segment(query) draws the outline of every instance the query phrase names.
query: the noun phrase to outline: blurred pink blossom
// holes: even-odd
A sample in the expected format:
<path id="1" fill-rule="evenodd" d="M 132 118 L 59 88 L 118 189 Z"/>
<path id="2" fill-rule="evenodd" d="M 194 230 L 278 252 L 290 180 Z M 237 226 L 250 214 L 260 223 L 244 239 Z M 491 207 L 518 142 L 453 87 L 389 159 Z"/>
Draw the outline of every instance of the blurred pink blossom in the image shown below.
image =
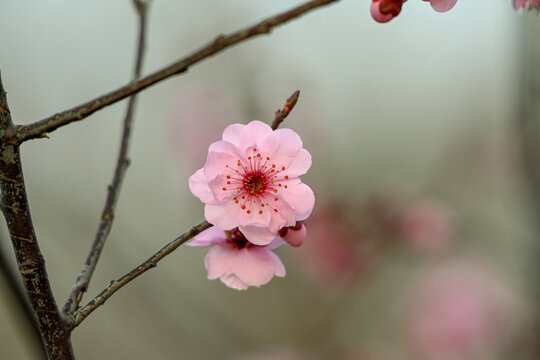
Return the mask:
<path id="1" fill-rule="evenodd" d="M 340 215 L 338 211 L 332 207 L 317 207 L 317 211 L 313 214 L 308 223 L 310 236 L 298 253 L 300 257 L 300 263 L 304 268 L 308 276 L 317 281 L 329 284 L 335 284 L 350 280 L 358 266 L 365 265 L 358 250 L 357 241 L 360 236 L 358 231 L 344 220 Z"/>
<path id="2" fill-rule="evenodd" d="M 208 86 L 193 85 L 189 87 L 189 91 L 175 96 L 173 113 L 168 131 L 175 149 L 174 153 L 181 156 L 181 164 L 187 160 L 194 165 L 198 165 L 206 161 L 207 145 L 220 136 L 223 128 L 232 123 L 234 119 L 240 118 L 243 114 L 238 110 L 242 107 L 230 97 L 227 90 Z"/>
<path id="3" fill-rule="evenodd" d="M 461 360 L 492 359 L 508 339 L 510 329 L 513 322 L 512 315 L 515 299 L 507 286 L 492 272 L 478 264 L 463 261 L 450 263 L 433 270 L 420 284 L 414 294 L 406 328 L 410 349 L 415 360 Z"/>
<path id="4" fill-rule="evenodd" d="M 249 286 L 259 287 L 267 283 L 275 276 L 284 277 L 286 273 L 285 268 L 279 257 L 271 251 L 285 243 L 282 239 L 277 237 L 269 244 L 265 246 L 259 246 L 252 244 L 237 230 L 226 232 L 215 227 L 211 227 L 198 235 L 187 245 L 195 247 L 202 247 L 216 245 L 208 253 L 205 258 L 205 266 L 210 280 L 219 278 L 228 287 L 239 290 L 246 290 Z"/>
<path id="5" fill-rule="evenodd" d="M 513 4 L 515 9 L 518 10 L 526 8 L 526 9 L 530 10 L 534 9 L 539 10 L 540 8 L 540 0 L 513 0 Z"/>
<path id="6" fill-rule="evenodd" d="M 297 221 L 305 220 L 311 213 L 315 200 L 313 191 L 300 180 L 299 176 L 305 174 L 311 165 L 311 155 L 305 150 L 299 135 L 289 129 L 280 129 L 273 131 L 268 125 L 258 121 L 253 121 L 246 125 L 238 124 L 231 125 L 224 129 L 222 140 L 210 144 L 206 165 L 189 178 L 189 185 L 192 193 L 205 203 L 205 218 L 219 229 L 228 230 L 237 227 L 251 243 L 258 245 L 267 245 L 274 239 L 279 229 L 285 226 L 295 226 Z"/>
<path id="7" fill-rule="evenodd" d="M 454 223 L 451 215 L 448 209 L 443 205 L 434 201 L 424 200 L 413 203 L 408 206 L 397 215 L 397 231 L 399 236 L 402 237 L 405 243 L 415 249 L 429 251 L 440 251 L 448 248 L 452 240 Z"/>

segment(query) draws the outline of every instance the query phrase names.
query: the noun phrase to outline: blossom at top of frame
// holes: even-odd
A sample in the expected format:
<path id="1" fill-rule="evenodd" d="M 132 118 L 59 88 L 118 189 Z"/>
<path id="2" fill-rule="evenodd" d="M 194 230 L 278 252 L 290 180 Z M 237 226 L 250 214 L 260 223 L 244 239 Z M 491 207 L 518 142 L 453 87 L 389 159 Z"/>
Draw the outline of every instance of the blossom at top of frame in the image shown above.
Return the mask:
<path id="1" fill-rule="evenodd" d="M 401 13 L 402 4 L 408 0 L 372 0 L 371 4 L 370 9 L 371 14 L 374 20 L 380 23 L 384 23 L 388 22 Z"/>
<path id="2" fill-rule="evenodd" d="M 424 1 L 428 1 L 434 10 L 438 12 L 444 12 L 448 11 L 454 7 L 457 1 L 458 0 L 422 0 Z"/>
<path id="3" fill-rule="evenodd" d="M 280 237 L 275 237 L 273 241 L 265 246 L 254 245 L 248 241 L 237 228 L 230 231 L 223 231 L 214 226 L 202 232 L 187 245 L 195 247 L 201 247 L 215 245 L 208 253 L 205 258 L 205 266 L 210 280 L 219 278 L 228 287 L 239 290 L 246 290 L 249 286 L 259 287 L 267 283 L 275 276 L 284 277 L 286 273 L 284 266 L 279 257 L 271 251 L 285 243 Z"/>
<path id="4" fill-rule="evenodd" d="M 388 22 L 400 14 L 403 4 L 408 0 L 372 0 L 370 7 L 370 11 L 372 16 L 374 20 L 380 23 L 384 23 Z M 453 8 L 457 1 L 458 0 L 422 0 L 429 2 L 434 10 L 438 12 L 445 12 Z M 519 2 L 527 1 L 531 1 L 538 2 L 538 0 L 514 0 Z"/>
<path id="5" fill-rule="evenodd" d="M 267 245 L 275 238 L 278 231 L 284 227 L 295 226 L 297 221 L 305 220 L 312 212 L 315 199 L 313 191 L 300 180 L 300 176 L 306 173 L 311 165 L 311 155 L 304 148 L 299 135 L 290 129 L 273 130 L 262 122 L 255 120 L 246 125 L 234 124 L 226 127 L 222 135 L 222 140 L 212 143 L 209 148 L 206 164 L 189 178 L 190 191 L 205 204 L 205 219 L 220 230 L 229 230 L 238 227 L 250 243 L 262 246 Z"/>
<path id="6" fill-rule="evenodd" d="M 517 10 L 524 9 L 532 10 L 533 9 L 540 10 L 540 0 L 513 0 L 513 4 L 515 9 Z"/>

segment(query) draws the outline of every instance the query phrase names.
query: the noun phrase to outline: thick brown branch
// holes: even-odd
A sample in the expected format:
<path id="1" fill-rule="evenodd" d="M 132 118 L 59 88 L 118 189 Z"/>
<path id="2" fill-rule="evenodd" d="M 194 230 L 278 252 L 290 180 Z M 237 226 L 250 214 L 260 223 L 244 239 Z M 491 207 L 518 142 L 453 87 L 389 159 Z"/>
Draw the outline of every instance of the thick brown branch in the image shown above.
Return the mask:
<path id="1" fill-rule="evenodd" d="M 104 304 L 106 300 L 118 290 L 148 270 L 156 266 L 158 262 L 177 248 L 184 243 L 208 228 L 212 225 L 205 221 L 195 226 L 188 231 L 170 242 L 153 255 L 140 265 L 135 268 L 128 273 L 116 280 L 111 281 L 108 287 L 106 288 L 91 301 L 74 314 L 71 320 L 70 326 L 73 328 L 79 325 L 86 317 L 100 306 Z"/>
<path id="2" fill-rule="evenodd" d="M 33 313 L 33 311 L 24 290 L 19 281 L 19 275 L 15 268 L 10 265 L 7 255 L 4 249 L 0 244 L 0 273 L 5 279 L 9 294 L 12 295 L 14 304 L 18 309 L 21 315 L 20 318 L 27 323 L 29 331 L 28 330 L 29 335 L 26 340 L 40 353 L 40 358 L 46 359 L 46 349 L 43 344 L 39 328 Z M 0 242 L 1 244 L 4 239 L 2 236 Z"/>
<path id="3" fill-rule="evenodd" d="M 70 332 L 66 327 L 58 308 L 51 290 L 43 258 L 39 248 L 32 221 L 26 193 L 18 144 L 9 143 L 6 135 L 14 130 L 7 102 L 7 98 L 0 78 L 0 186 L 2 194 L 2 208 L 11 238 L 18 266 L 37 321 L 42 338 L 47 350 L 48 357 L 52 359 L 74 359 L 70 341 Z"/>
<path id="4" fill-rule="evenodd" d="M 63 313 L 67 315 L 72 314 L 78 308 L 83 296 L 87 289 L 100 256 L 103 247 L 112 227 L 115 209 L 125 174 L 129 165 L 128 153 L 133 122 L 133 116 L 136 100 L 136 95 L 132 95 L 129 100 L 124 121 L 123 132 L 121 138 L 121 144 L 116 167 L 111 185 L 108 188 L 108 195 L 102 212 L 101 219 L 95 238 L 82 270 L 76 280 L 74 287 L 63 308 Z M 134 0 L 134 4 L 138 14 L 139 20 L 139 24 L 138 43 L 133 77 L 136 81 L 141 75 L 144 54 L 147 24 L 148 2 L 140 0 Z"/>
<path id="5" fill-rule="evenodd" d="M 62 126 L 66 125 L 72 122 L 84 119 L 96 111 L 115 103 L 144 89 L 168 78 L 185 72 L 193 65 L 225 49 L 250 38 L 263 34 L 268 34 L 275 27 L 298 17 L 307 12 L 340 0 L 313 0 L 285 12 L 268 18 L 252 26 L 226 36 L 220 36 L 205 46 L 186 57 L 156 72 L 88 102 L 31 124 L 23 126 L 19 126 L 14 136 L 14 141 L 19 143 L 30 139 L 42 137 Z"/>

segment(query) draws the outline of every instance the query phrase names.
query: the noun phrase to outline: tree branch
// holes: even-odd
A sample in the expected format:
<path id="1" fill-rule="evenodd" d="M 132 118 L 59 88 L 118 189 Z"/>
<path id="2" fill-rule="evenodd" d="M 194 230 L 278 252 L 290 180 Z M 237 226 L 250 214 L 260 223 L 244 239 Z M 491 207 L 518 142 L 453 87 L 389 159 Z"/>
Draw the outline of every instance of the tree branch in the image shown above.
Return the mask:
<path id="1" fill-rule="evenodd" d="M 66 302 L 62 310 L 65 315 L 71 314 L 77 310 L 84 294 L 87 290 L 94 271 L 107 238 L 111 230 L 114 218 L 114 212 L 125 174 L 129 165 L 128 155 L 134 111 L 137 95 L 132 95 L 129 100 L 125 116 L 120 149 L 112 182 L 108 189 L 108 195 L 101 216 L 101 220 L 93 243 L 84 265 Z M 147 23 L 147 16 L 149 7 L 148 2 L 141 0 L 133 0 L 138 14 L 139 24 L 138 43 L 133 77 L 135 81 L 141 76 L 142 67 L 144 55 Z"/>
<path id="2" fill-rule="evenodd" d="M 7 224 L 19 269 L 36 319 L 38 323 L 41 336 L 47 350 L 48 357 L 52 359 L 74 359 L 70 340 L 70 333 L 58 309 L 49 283 L 44 260 L 39 248 L 31 217 L 23 176 L 19 145 L 9 141 L 10 136 L 15 130 L 12 122 L 5 92 L 0 77 L 0 187 L 2 195 L 1 207 Z"/>
<path id="3" fill-rule="evenodd" d="M 158 262 L 185 242 L 212 226 L 206 220 L 201 223 L 193 227 L 188 231 L 170 242 L 153 255 L 140 265 L 135 268 L 128 273 L 116 280 L 111 281 L 108 287 L 106 288 L 92 300 L 73 315 L 70 320 L 70 326 L 72 329 L 79 325 L 85 318 L 100 306 L 104 304 L 106 300 L 118 290 L 148 270 L 156 266 Z"/>
<path id="4" fill-rule="evenodd" d="M 226 36 L 219 36 L 208 44 L 190 55 L 162 69 L 100 97 L 65 111 L 61 112 L 29 125 L 19 126 L 11 141 L 20 143 L 30 139 L 45 137 L 48 133 L 72 122 L 84 119 L 96 111 L 115 103 L 144 89 L 168 78 L 185 72 L 193 65 L 225 49 L 250 38 L 263 34 L 268 34 L 275 27 L 298 17 L 315 9 L 340 0 L 313 0 L 292 9 L 266 19 L 256 24 Z"/>
<path id="5" fill-rule="evenodd" d="M 10 291 L 8 292 L 13 296 L 14 303 L 19 310 L 29 329 L 30 339 L 25 338 L 36 348 L 36 352 L 40 352 L 41 358 L 46 359 L 46 349 L 43 343 L 38 325 L 35 318 L 27 296 L 25 293 L 18 280 L 18 275 L 16 271 L 9 263 L 7 255 L 6 255 L 3 247 L 0 243 L 0 273 L 4 276 L 7 285 Z M 4 239 L 2 238 L 0 241 L 1 244 Z"/>

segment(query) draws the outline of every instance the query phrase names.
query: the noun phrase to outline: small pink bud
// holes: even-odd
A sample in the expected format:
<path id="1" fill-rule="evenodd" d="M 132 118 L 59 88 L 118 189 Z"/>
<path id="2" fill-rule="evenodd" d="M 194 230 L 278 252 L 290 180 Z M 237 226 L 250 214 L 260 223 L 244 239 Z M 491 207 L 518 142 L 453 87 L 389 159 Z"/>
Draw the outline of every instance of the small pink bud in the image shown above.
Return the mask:
<path id="1" fill-rule="evenodd" d="M 279 232 L 279 234 L 282 239 L 290 245 L 294 247 L 298 247 L 302 245 L 306 238 L 307 233 L 306 226 L 301 222 L 296 222 L 296 226 L 283 228 Z"/>
<path id="2" fill-rule="evenodd" d="M 374 20 L 380 23 L 384 23 L 388 22 L 401 13 L 402 4 L 408 0 L 372 0 L 371 4 L 370 9 L 371 14 Z"/>

